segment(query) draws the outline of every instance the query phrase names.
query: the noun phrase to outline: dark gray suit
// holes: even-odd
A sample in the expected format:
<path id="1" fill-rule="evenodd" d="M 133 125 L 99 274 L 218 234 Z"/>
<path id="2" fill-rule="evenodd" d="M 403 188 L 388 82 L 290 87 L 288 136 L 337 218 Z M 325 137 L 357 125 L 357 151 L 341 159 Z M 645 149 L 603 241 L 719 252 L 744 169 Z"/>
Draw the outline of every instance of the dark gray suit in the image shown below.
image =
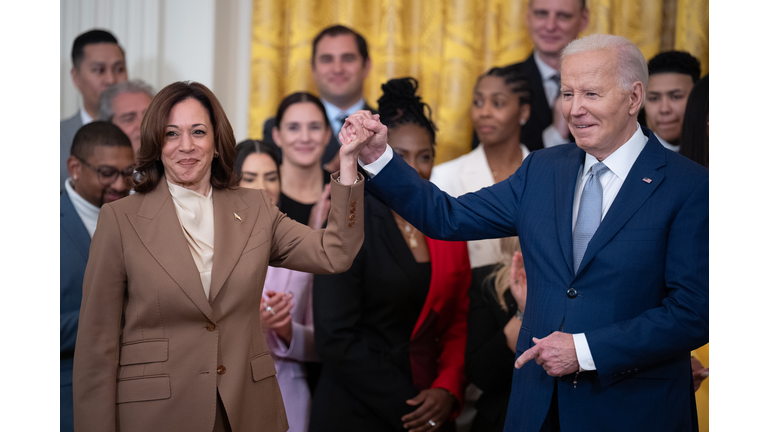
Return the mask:
<path id="1" fill-rule="evenodd" d="M 60 122 L 60 137 L 61 149 L 60 158 L 61 162 L 60 167 L 60 190 L 63 190 L 64 186 L 64 182 L 69 176 L 67 168 L 67 160 L 70 155 L 70 150 L 74 136 L 82 125 L 83 126 L 80 111 L 79 109 L 74 116 Z"/>

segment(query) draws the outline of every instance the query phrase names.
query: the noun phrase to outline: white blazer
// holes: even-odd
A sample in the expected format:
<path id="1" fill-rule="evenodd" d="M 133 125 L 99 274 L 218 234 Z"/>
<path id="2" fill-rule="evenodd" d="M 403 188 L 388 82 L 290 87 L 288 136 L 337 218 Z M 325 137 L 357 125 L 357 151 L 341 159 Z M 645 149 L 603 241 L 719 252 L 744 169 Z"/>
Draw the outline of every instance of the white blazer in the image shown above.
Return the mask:
<path id="1" fill-rule="evenodd" d="M 430 180 L 443 191 L 454 197 L 478 190 L 494 184 L 493 176 L 487 161 L 482 142 L 472 151 L 453 160 L 437 165 L 432 171 Z M 503 260 L 499 239 L 468 241 L 470 263 L 472 268 L 498 263 Z M 530 152 L 525 145 L 520 144 L 523 160 Z"/>

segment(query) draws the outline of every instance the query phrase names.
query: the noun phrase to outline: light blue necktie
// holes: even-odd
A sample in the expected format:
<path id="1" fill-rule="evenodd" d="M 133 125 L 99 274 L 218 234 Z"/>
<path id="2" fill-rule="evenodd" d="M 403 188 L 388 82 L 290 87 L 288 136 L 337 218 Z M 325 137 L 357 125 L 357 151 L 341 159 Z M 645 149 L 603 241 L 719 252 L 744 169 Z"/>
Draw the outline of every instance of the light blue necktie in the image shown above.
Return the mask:
<path id="1" fill-rule="evenodd" d="M 602 213 L 602 206 L 603 190 L 600 181 L 600 176 L 610 169 L 601 162 L 598 162 L 591 167 L 591 172 L 587 180 L 581 196 L 577 218 L 573 234 L 573 256 L 574 272 L 578 273 L 579 268 L 585 252 L 590 241 L 600 224 Z"/>

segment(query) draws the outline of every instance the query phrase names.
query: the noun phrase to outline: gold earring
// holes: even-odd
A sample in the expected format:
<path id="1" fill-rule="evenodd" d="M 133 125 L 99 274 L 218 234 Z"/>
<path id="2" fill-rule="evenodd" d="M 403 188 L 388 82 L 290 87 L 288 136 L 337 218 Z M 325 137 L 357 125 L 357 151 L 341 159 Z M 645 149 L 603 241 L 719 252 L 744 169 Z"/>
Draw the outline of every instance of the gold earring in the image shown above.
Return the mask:
<path id="1" fill-rule="evenodd" d="M 218 158 L 219 154 L 217 151 L 214 151 L 214 158 Z"/>

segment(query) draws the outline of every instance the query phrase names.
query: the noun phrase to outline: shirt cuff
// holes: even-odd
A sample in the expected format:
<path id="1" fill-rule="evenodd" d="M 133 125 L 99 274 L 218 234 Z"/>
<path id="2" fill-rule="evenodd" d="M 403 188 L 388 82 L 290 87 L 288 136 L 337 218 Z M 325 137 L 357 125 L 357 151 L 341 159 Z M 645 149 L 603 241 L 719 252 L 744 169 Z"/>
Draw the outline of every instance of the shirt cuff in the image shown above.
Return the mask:
<path id="1" fill-rule="evenodd" d="M 563 138 L 559 132 L 553 124 L 550 124 L 542 133 L 542 140 L 545 148 L 547 148 L 559 145 L 568 143 L 568 138 Z"/>
<path id="2" fill-rule="evenodd" d="M 387 144 L 385 151 L 378 159 L 370 164 L 367 165 L 363 164 L 358 158 L 358 162 L 361 166 L 371 178 L 375 177 L 393 158 L 393 151 L 391 147 Z"/>
<path id="3" fill-rule="evenodd" d="M 592 371 L 596 370 L 592 356 L 584 333 L 577 334 L 572 334 L 580 369 L 579 371 Z"/>

